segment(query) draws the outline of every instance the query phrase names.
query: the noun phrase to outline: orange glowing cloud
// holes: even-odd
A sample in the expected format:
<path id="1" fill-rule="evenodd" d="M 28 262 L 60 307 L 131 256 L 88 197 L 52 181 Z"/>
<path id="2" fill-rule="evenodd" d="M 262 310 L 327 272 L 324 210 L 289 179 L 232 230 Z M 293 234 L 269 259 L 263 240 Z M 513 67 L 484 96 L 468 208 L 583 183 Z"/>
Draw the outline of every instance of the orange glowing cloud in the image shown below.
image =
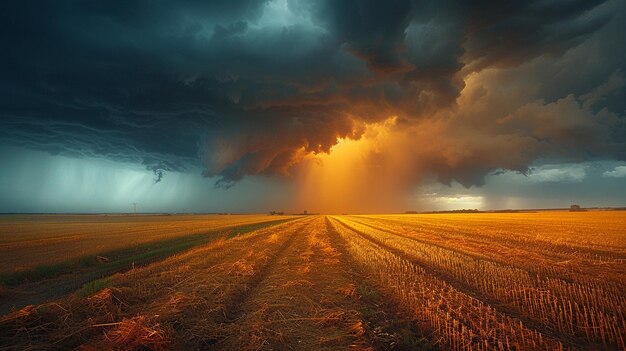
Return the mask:
<path id="1" fill-rule="evenodd" d="M 420 207 L 418 194 L 420 181 L 427 177 L 448 185 L 456 182 L 466 187 L 481 186 L 489 173 L 495 170 L 508 170 L 527 172 L 534 160 L 548 156 L 570 159 L 582 159 L 594 154 L 605 154 L 615 147 L 609 138 L 608 127 L 620 124 L 617 116 L 604 110 L 596 113 L 585 107 L 585 98 L 577 98 L 571 95 L 550 103 L 540 100 L 528 102 L 537 87 L 520 83 L 505 93 L 499 88 L 505 84 L 506 76 L 502 70 L 486 70 L 468 75 L 465 87 L 455 106 L 429 116 L 413 117 L 389 117 L 380 122 L 364 123 L 359 137 L 337 139 L 327 153 L 304 153 L 293 174 L 297 185 L 297 208 L 306 208 L 315 211 L 338 212 L 378 212 L 399 211 Z"/>
<path id="2" fill-rule="evenodd" d="M 396 129 L 397 117 L 392 117 L 380 123 L 368 124 L 361 138 L 357 140 L 340 138 L 327 154 L 309 155 L 302 163 L 300 171 L 301 176 L 297 179 L 298 189 L 297 204 L 301 206 L 337 213 L 355 211 L 386 211 L 402 205 L 393 194 L 398 193 L 406 185 L 398 181 L 402 172 L 401 162 L 402 156 L 396 152 L 396 146 L 394 140 L 402 135 Z"/>

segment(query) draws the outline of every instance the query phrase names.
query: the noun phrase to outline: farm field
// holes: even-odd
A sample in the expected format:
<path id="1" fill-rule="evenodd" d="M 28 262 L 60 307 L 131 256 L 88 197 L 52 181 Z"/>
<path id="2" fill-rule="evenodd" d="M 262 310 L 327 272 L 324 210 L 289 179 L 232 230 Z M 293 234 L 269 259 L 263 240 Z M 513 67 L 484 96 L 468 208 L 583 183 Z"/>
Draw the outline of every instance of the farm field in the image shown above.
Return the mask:
<path id="1" fill-rule="evenodd" d="M 626 212 L 612 211 L 469 214 L 307 216 L 259 228 L 231 238 L 226 236 L 149 265 L 93 281 L 90 288 L 50 303 L 28 306 L 0 317 L 0 345 L 2 350 L 46 349 L 183 350 L 209 349 L 214 350 L 544 350 L 626 350 Z"/>
<path id="2" fill-rule="evenodd" d="M 75 290 L 93 280 L 140 265 L 144 265 L 207 243 L 222 236 L 230 237 L 298 218 L 294 216 L 240 215 L 18 215 L 0 216 L 0 284 L 3 288 L 0 294 L 0 314 L 14 307 L 19 308 L 28 304 L 43 302 Z"/>
<path id="3" fill-rule="evenodd" d="M 172 216 L 152 215 L 31 215 L 0 216 L 0 274 L 32 268 L 39 265 L 52 264 L 80 257 L 160 240 L 165 240 L 187 235 L 251 224 L 293 218 L 292 216 L 244 215 L 176 215 Z"/>

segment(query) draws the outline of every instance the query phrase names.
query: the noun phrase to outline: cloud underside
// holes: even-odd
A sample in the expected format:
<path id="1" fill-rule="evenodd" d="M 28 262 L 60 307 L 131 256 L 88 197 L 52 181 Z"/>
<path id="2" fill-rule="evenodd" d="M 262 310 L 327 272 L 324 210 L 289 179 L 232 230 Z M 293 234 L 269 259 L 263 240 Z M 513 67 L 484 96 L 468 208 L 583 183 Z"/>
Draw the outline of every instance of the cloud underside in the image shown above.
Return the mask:
<path id="1" fill-rule="evenodd" d="M 614 170 L 604 172 L 603 175 L 604 177 L 615 178 L 626 178 L 626 166 L 618 166 L 613 169 Z"/>
<path id="2" fill-rule="evenodd" d="M 390 129 L 402 141 L 366 155 L 374 164 L 399 152 L 408 170 L 403 177 L 410 184 L 424 174 L 433 174 L 443 183 L 458 182 L 466 186 L 482 185 L 486 174 L 502 168 L 526 173 L 538 158 L 582 161 L 592 159 L 626 159 L 626 96 L 623 91 L 626 56 L 623 38 L 626 8 L 622 1 L 565 1 L 483 2 L 395 1 L 392 5 L 378 1 L 240 1 L 219 3 L 194 1 L 143 1 L 98 4 L 69 1 L 41 1 L 35 7 L 20 1 L 6 6 L 0 16 L 5 48 L 0 69 L 0 142 L 79 157 L 92 156 L 144 164 L 158 182 L 166 171 L 183 171 L 200 165 L 207 177 L 217 177 L 220 185 L 228 186 L 248 175 L 288 176 L 301 161 L 312 154 L 328 153 L 339 138 L 360 139 L 370 126 L 394 119 Z M 618 169 L 606 177 L 622 176 Z"/>

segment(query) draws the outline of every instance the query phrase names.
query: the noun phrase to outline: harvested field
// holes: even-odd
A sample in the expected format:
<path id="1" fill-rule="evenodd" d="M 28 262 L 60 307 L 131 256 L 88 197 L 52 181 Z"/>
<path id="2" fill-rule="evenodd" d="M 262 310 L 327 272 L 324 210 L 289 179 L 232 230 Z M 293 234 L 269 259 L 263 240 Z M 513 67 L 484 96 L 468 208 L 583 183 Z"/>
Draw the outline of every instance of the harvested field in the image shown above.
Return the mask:
<path id="1" fill-rule="evenodd" d="M 0 313 L 4 313 L 15 307 L 19 308 L 29 304 L 45 302 L 76 290 L 85 284 L 80 294 L 87 294 L 101 283 L 100 279 L 115 273 L 151 263 L 223 237 L 228 238 L 295 219 L 297 216 L 229 215 L 177 216 L 151 215 L 125 216 L 99 215 L 83 215 L 65 216 L 44 215 L 40 216 L 0 216 L 0 284 L 3 288 L 0 298 Z"/>
<path id="2" fill-rule="evenodd" d="M 55 302 L 25 307 L 0 317 L 0 343 L 4 349 L 161 350 L 426 350 L 430 349 L 473 350 L 610 350 L 626 348 L 626 278 L 624 269 L 626 221 L 625 212 L 546 213 L 365 216 L 309 216 L 261 228 L 233 238 L 224 237 L 150 265 L 107 277 L 86 294 L 72 294 Z"/>
<path id="3" fill-rule="evenodd" d="M 108 251 L 130 247 L 152 242 L 219 230 L 225 230 L 239 226 L 292 218 L 291 216 L 241 215 L 140 215 L 136 216 L 128 215 L 8 215 L 0 217 L 0 274 L 30 269 L 41 265 L 48 265 Z"/>

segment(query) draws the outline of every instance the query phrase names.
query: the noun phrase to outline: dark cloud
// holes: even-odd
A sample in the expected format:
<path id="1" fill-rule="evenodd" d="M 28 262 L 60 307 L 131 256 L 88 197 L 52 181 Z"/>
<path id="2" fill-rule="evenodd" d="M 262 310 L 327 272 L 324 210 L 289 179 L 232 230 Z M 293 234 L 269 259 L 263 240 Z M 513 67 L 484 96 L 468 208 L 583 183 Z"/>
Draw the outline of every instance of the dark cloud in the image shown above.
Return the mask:
<path id="1" fill-rule="evenodd" d="M 613 6 L 604 6 L 607 1 L 601 0 L 588 1 L 584 0 L 563 1 L 556 0 L 552 1 L 472 1 L 463 9 L 466 14 L 466 33 L 464 61 L 475 71 L 486 67 L 518 65 L 529 59 L 544 55 L 558 56 L 587 39 L 589 35 L 606 25 L 611 18 Z"/>
<path id="2" fill-rule="evenodd" d="M 394 0 L 383 4 L 379 1 L 371 0 L 362 1 L 356 0 L 338 2 L 330 0 L 322 3 L 317 10 L 316 16 L 333 33 L 336 40 L 347 45 L 347 48 L 363 59 L 372 70 L 386 73 L 408 69 L 409 63 L 401 56 L 405 48 L 404 40 L 406 28 L 410 22 L 413 15 L 412 1 L 408 0 Z"/>
<path id="3" fill-rule="evenodd" d="M 624 158 L 623 144 L 606 141 L 608 136 L 623 143 L 623 109 L 619 77 L 607 81 L 608 75 L 625 70 L 626 56 L 623 43 L 616 51 L 610 43 L 619 42 L 625 9 L 620 1 L 436 1 L 245 1 L 140 1 L 84 2 L 66 0 L 5 3 L 0 9 L 3 54 L 0 64 L 0 142 L 75 156 L 93 156 L 143 164 L 160 181 L 164 173 L 202 166 L 205 176 L 217 176 L 225 187 L 248 175 L 286 175 L 306 154 L 328 152 L 339 138 L 360 138 L 367 124 L 398 116 L 399 126 L 414 127 L 429 118 L 446 118 L 451 127 L 440 130 L 462 140 L 451 145 L 472 151 L 451 165 L 436 152 L 424 156 L 443 182 L 455 179 L 466 185 L 480 184 L 485 174 L 500 167 L 524 171 L 537 156 Z M 507 111 L 499 111 L 495 99 L 484 114 L 442 113 L 460 108 L 458 102 L 470 75 L 491 69 L 510 70 L 541 61 L 531 75 L 587 69 L 595 73 L 545 82 L 531 94 Z M 480 137 L 502 141 L 506 155 L 492 157 Z M 552 145 L 531 153 L 537 145 L 504 140 L 543 140 Z M 603 119 L 595 117 L 606 105 L 618 114 Z M 583 104 L 578 108 L 589 113 L 571 114 L 562 104 Z M 581 57 L 604 57 L 614 53 L 610 60 L 580 63 Z M 505 74 L 500 74 L 503 89 L 518 89 Z M 474 96 L 493 95 L 494 85 L 489 92 L 476 87 Z M 559 85 L 560 80 L 577 84 Z M 576 149 L 571 155 L 562 150 Z"/>

